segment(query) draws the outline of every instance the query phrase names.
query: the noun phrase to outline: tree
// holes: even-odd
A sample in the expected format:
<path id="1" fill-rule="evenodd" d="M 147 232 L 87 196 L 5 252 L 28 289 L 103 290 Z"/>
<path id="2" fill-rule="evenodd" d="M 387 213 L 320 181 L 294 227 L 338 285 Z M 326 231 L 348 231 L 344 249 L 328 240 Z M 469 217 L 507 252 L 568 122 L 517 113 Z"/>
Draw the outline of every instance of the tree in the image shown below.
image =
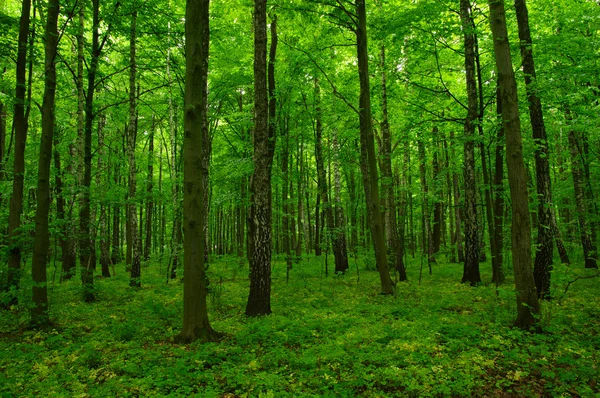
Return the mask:
<path id="1" fill-rule="evenodd" d="M 250 185 L 251 199 L 249 231 L 250 289 L 245 313 L 249 316 L 267 315 L 271 313 L 270 299 L 271 285 L 271 228 L 272 206 L 271 169 L 273 158 L 275 137 L 269 135 L 275 132 L 269 128 L 269 101 L 267 87 L 267 37 L 266 14 L 266 0 L 254 0 L 254 7 L 254 140 L 254 152 L 253 156 L 254 170 Z M 272 37 L 276 37 L 276 23 L 271 28 Z"/>
<path id="2" fill-rule="evenodd" d="M 36 221 L 36 231 L 32 264 L 33 293 L 32 324 L 39 326 L 45 326 L 49 322 L 48 315 L 48 306 L 46 266 L 48 258 L 49 240 L 48 220 L 50 207 L 50 173 L 55 116 L 54 108 L 56 91 L 56 55 L 58 43 L 58 37 L 57 24 L 59 12 L 59 0 L 49 0 L 47 14 L 47 23 L 45 33 L 45 67 L 44 92 L 42 108 L 42 133 L 39 157 L 38 170 Z"/>
<path id="3" fill-rule="evenodd" d="M 186 46 L 186 74 L 184 124 L 185 128 L 184 139 L 184 252 L 184 312 L 183 329 L 175 340 L 181 343 L 189 343 L 196 340 L 207 341 L 215 341 L 220 336 L 212 328 L 209 322 L 206 303 L 207 287 L 205 273 L 205 258 L 204 254 L 206 241 L 204 231 L 206 220 L 204 191 L 207 185 L 203 182 L 208 176 L 207 164 L 204 160 L 208 155 L 204 137 L 208 134 L 207 117 L 208 66 L 209 50 L 209 0 L 187 0 L 185 24 Z"/>
<path id="4" fill-rule="evenodd" d="M 479 245 L 476 198 L 474 139 L 475 124 L 477 120 L 477 89 L 475 73 L 475 41 L 471 18 L 471 7 L 470 0 L 460 0 L 460 12 L 464 37 L 466 82 L 468 102 L 467 107 L 467 115 L 464 125 L 465 142 L 464 147 L 464 163 L 465 209 L 464 213 L 465 237 L 465 256 L 462 283 L 469 282 L 472 286 L 481 282 L 479 267 Z"/>
<path id="5" fill-rule="evenodd" d="M 534 277 L 539 298 L 545 298 L 549 295 L 550 283 L 550 273 L 552 269 L 553 258 L 553 241 L 554 229 L 552 223 L 552 195 L 550 173 L 548 139 L 543 117 L 541 101 L 536 90 L 536 73 L 533 55 L 531 34 L 529 26 L 529 17 L 525 0 L 515 0 L 515 6 L 517 17 L 524 77 L 525 79 L 531 124 L 536 147 L 535 153 L 536 183 L 538 202 L 537 216 L 538 220 L 538 230 L 534 268 Z"/>
<path id="6" fill-rule="evenodd" d="M 130 278 L 130 286 L 135 287 L 141 287 L 141 282 L 140 278 L 141 272 L 141 252 L 139 236 L 138 223 L 135 200 L 136 196 L 136 162 L 135 153 L 137 129 L 137 113 L 136 74 L 137 70 L 136 59 L 136 38 L 137 10 L 133 9 L 131 17 L 130 46 L 129 109 L 129 120 L 127 132 L 127 151 L 129 167 L 128 214 L 131 232 L 132 260 Z"/>
<path id="7" fill-rule="evenodd" d="M 9 242 L 9 252 L 7 282 L 7 288 L 18 289 L 20 284 L 21 258 L 21 244 L 19 240 L 21 220 L 21 216 L 23 209 L 23 190 L 25 166 L 25 150 L 28 126 L 25 110 L 26 78 L 26 67 L 27 47 L 30 19 L 31 0 L 23 0 L 19 28 L 17 60 L 16 69 L 16 95 L 13 122 L 15 144 L 12 193 L 10 205 L 8 232 Z M 17 304 L 16 294 L 11 300 L 11 304 Z"/>
<path id="8" fill-rule="evenodd" d="M 512 255 L 515 284 L 517 293 L 517 317 L 515 321 L 516 326 L 525 329 L 535 325 L 537 321 L 536 316 L 541 312 L 533 276 L 531 260 L 531 224 L 529 216 L 528 203 L 527 180 L 523 157 L 522 140 L 516 82 L 513 70 L 505 18 L 504 0 L 489 0 L 491 30 L 494 38 L 494 46 L 496 65 L 501 96 L 502 108 L 502 113 L 506 143 L 508 176 L 512 209 L 512 228 L 511 233 Z"/>
<path id="9" fill-rule="evenodd" d="M 377 164 L 377 159 L 375 153 L 370 94 L 367 42 L 367 26 L 365 0 L 355 0 L 357 22 L 355 28 L 357 55 L 357 63 L 360 86 L 359 107 L 361 155 L 364 191 L 369 215 L 369 222 L 381 284 L 381 292 L 386 295 L 393 294 L 394 288 L 390 277 L 388 265 L 384 234 L 384 227 L 381 213 Z"/>

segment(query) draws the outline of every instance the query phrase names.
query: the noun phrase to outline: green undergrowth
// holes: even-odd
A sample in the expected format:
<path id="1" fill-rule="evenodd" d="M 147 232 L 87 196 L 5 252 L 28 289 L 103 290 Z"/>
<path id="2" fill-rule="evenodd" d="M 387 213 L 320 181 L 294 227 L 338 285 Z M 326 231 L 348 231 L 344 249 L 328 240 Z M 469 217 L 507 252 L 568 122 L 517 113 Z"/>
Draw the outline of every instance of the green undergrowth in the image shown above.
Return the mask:
<path id="1" fill-rule="evenodd" d="M 19 307 L 0 313 L 0 397 L 36 396 L 95 397 L 132 396 L 267 397 L 303 396 L 368 397 L 480 396 L 484 397 L 597 396 L 600 317 L 598 278 L 578 280 L 563 294 L 568 281 L 593 273 L 578 266 L 560 266 L 553 272 L 554 300 L 544 304 L 540 321 L 544 333 L 533 334 L 510 327 L 515 314 L 515 299 L 511 280 L 498 288 L 490 283 L 475 287 L 460 284 L 461 264 L 438 263 L 430 276 L 425 266 L 419 285 L 420 260 L 410 260 L 408 268 L 409 282 L 397 284 L 397 296 L 379 296 L 378 275 L 361 259 L 352 259 L 348 274 L 324 276 L 324 258 L 309 257 L 294 266 L 287 284 L 282 257 L 274 263 L 271 316 L 254 319 L 244 315 L 248 286 L 247 269 L 232 257 L 213 260 L 209 270 L 210 284 L 209 304 L 212 327 L 226 335 L 219 343 L 180 345 L 172 343 L 181 326 L 183 284 L 176 280 L 165 285 L 165 267 L 155 260 L 142 269 L 142 289 L 129 288 L 124 266 L 118 265 L 116 277 L 95 280 L 97 301 L 90 304 L 81 302 L 81 287 L 77 278 L 69 282 L 48 284 L 53 327 L 43 331 L 29 330 L 27 308 Z M 482 279 L 490 280 L 490 265 L 482 263 Z"/>

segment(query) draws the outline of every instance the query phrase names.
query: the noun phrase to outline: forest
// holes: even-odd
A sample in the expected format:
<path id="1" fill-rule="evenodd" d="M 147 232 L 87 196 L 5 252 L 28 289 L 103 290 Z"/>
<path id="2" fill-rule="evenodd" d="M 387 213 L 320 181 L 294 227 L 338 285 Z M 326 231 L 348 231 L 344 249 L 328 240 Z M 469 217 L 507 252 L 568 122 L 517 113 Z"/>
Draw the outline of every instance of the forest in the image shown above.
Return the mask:
<path id="1" fill-rule="evenodd" d="M 12 396 L 389 397 L 479 396 L 484 397 L 591 397 L 600 395 L 600 315 L 598 253 L 600 218 L 600 3 L 596 0 L 411 0 L 0 0 L 0 396 Z"/>

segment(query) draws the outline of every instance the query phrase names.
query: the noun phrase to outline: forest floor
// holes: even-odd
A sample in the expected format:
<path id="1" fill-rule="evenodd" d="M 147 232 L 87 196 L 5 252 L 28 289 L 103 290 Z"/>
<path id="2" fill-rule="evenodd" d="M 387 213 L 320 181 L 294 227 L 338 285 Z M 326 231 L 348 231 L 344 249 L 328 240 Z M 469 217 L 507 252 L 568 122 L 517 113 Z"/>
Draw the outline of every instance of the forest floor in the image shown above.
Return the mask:
<path id="1" fill-rule="evenodd" d="M 579 276 L 594 274 L 579 265 L 557 266 L 553 274 L 554 300 L 544 304 L 541 322 L 544 333 L 533 334 L 510 327 L 515 315 L 514 287 L 511 280 L 498 288 L 488 283 L 474 288 L 459 283 L 463 271 L 460 264 L 438 263 L 430 276 L 425 265 L 419 285 L 420 259 L 410 260 L 408 267 L 409 282 L 398 284 L 397 296 L 379 296 L 377 273 L 362 260 L 351 259 L 351 270 L 345 275 L 324 277 L 324 259 L 310 256 L 294 266 L 287 284 L 282 257 L 274 263 L 271 316 L 254 319 L 244 316 L 248 287 L 247 269 L 231 256 L 213 260 L 209 270 L 211 292 L 208 300 L 212 325 L 226 336 L 219 343 L 175 345 L 172 340 L 181 328 L 183 284 L 176 280 L 165 285 L 165 266 L 155 261 L 142 269 L 142 289 L 130 289 L 123 264 L 117 267 L 117 277 L 95 280 L 98 302 L 83 304 L 79 279 L 48 284 L 53 328 L 42 331 L 28 330 L 28 309 L 20 306 L 0 314 L 0 396 L 53 396 L 104 397 L 127 396 L 271 397 L 298 396 L 366 397 L 437 396 L 520 397 L 532 396 L 598 396 L 600 336 L 599 278 L 577 280 L 564 295 L 566 284 Z M 481 265 L 483 281 L 491 280 L 489 262 Z M 24 286 L 22 301 L 27 303 L 30 287 Z"/>

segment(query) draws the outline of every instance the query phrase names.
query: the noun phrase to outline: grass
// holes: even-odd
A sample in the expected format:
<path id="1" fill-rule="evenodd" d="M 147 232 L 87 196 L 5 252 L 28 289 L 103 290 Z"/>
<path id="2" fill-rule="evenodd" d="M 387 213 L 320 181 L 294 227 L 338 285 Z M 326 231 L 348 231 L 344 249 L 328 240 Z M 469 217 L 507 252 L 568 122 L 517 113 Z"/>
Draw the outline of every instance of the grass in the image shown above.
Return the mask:
<path id="1" fill-rule="evenodd" d="M 570 396 L 597 396 L 600 317 L 598 279 L 579 280 L 563 295 L 566 283 L 578 276 L 592 274 L 578 265 L 557 267 L 553 274 L 554 300 L 544 304 L 541 322 L 545 333 L 533 334 L 510 327 L 515 314 L 515 300 L 511 281 L 497 289 L 488 283 L 474 288 L 460 284 L 461 264 L 435 264 L 431 276 L 425 269 L 419 286 L 419 259 L 409 261 L 409 282 L 398 284 L 396 297 L 379 296 L 378 275 L 361 261 L 352 260 L 349 274 L 323 277 L 323 258 L 307 257 L 291 271 L 290 281 L 286 284 L 283 258 L 274 263 L 271 316 L 254 319 L 243 315 L 248 288 L 247 271 L 233 256 L 213 260 L 209 271 L 212 290 L 208 299 L 212 326 L 226 336 L 221 342 L 180 346 L 172 342 L 182 325 L 182 284 L 177 281 L 165 284 L 164 267 L 153 261 L 142 270 L 143 288 L 130 289 L 123 265 L 117 267 L 118 276 L 108 279 L 96 279 L 98 302 L 83 304 L 78 279 L 61 284 L 48 284 L 53 328 L 43 331 L 27 330 L 28 312 L 23 306 L 0 314 L 0 397 L 25 396 L 107 397 L 120 396 L 279 397 L 291 396 L 376 397 L 479 396 L 483 397 Z M 490 265 L 482 264 L 482 279 L 491 280 Z M 28 288 L 24 286 L 22 302 L 27 302 Z"/>

